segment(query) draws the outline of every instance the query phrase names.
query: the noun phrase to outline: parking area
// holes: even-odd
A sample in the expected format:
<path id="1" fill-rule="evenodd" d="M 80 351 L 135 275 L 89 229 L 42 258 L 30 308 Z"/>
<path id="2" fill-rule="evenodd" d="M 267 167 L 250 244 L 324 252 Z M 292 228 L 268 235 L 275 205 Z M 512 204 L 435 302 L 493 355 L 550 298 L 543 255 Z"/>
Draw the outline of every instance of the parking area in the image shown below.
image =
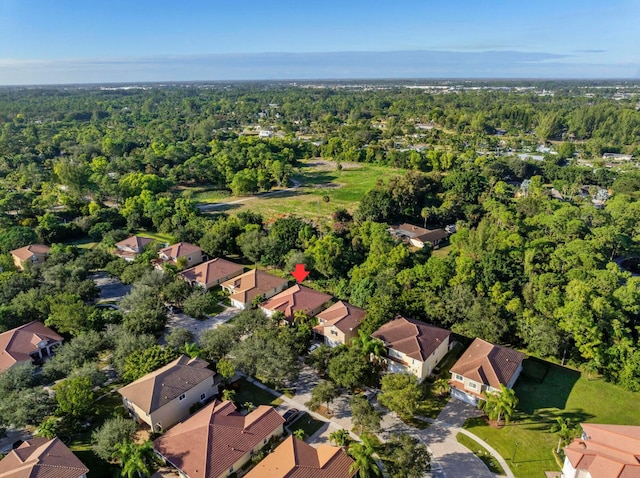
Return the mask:
<path id="1" fill-rule="evenodd" d="M 131 285 L 124 285 L 119 279 L 112 277 L 106 272 L 100 271 L 89 276 L 100 290 L 99 301 L 119 302 L 131 289 Z"/>

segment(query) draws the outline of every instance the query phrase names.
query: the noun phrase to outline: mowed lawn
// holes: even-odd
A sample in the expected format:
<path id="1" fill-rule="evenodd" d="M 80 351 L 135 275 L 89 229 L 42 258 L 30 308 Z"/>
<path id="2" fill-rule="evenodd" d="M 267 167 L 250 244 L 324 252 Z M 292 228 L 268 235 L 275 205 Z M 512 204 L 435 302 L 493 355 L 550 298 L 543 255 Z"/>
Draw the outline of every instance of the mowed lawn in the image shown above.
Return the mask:
<path id="1" fill-rule="evenodd" d="M 214 214 L 221 212 L 236 213 L 248 210 L 259 213 L 268 218 L 286 214 L 298 214 L 310 219 L 328 219 L 336 209 L 345 208 L 352 213 L 366 192 L 373 188 L 379 179 L 388 180 L 391 176 L 404 174 L 406 170 L 367 164 L 360 164 L 338 171 L 323 162 L 321 168 L 312 160 L 306 162 L 292 178 L 302 186 L 292 190 L 266 196 L 246 197 L 231 197 L 220 191 L 208 191 L 200 189 L 194 192 L 193 199 L 201 203 L 212 203 L 243 200 L 243 202 L 220 207 L 210 212 Z"/>
<path id="2" fill-rule="evenodd" d="M 567 418 L 576 425 L 582 422 L 634 425 L 640 425 L 640 416 L 637 405 L 640 394 L 626 391 L 599 378 L 589 379 L 577 371 L 532 358 L 525 360 L 524 371 L 519 379 L 515 388 L 519 401 L 518 412 L 512 421 L 502 429 L 495 429 L 487 426 L 483 419 L 471 419 L 465 424 L 465 428 L 483 439 L 498 451 L 507 462 L 517 478 L 542 477 L 544 471 L 560 470 L 552 454 L 558 443 L 558 436 L 549 430 L 558 417 Z"/>

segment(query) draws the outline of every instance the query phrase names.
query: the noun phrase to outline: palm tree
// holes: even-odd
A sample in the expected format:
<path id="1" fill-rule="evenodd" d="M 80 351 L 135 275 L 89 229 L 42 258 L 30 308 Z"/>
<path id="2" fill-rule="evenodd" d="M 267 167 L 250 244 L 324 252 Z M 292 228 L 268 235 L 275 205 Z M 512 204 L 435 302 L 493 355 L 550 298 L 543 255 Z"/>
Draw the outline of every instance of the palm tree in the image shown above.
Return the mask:
<path id="1" fill-rule="evenodd" d="M 383 476 L 377 465 L 374 455 L 376 453 L 374 441 L 370 435 L 362 435 L 361 438 L 362 442 L 357 442 L 350 445 L 348 453 L 354 459 L 354 463 L 350 467 L 351 474 L 357 470 L 360 478 L 369 478 L 373 476 Z"/>
<path id="2" fill-rule="evenodd" d="M 135 478 L 150 477 L 152 470 L 150 465 L 153 454 L 153 447 L 152 442 L 148 441 L 141 444 L 137 444 L 130 441 L 125 441 L 115 445 L 115 455 L 120 460 L 122 467 L 121 476 L 128 478 Z"/>
<path id="3" fill-rule="evenodd" d="M 440 397 L 447 394 L 450 390 L 450 386 L 447 378 L 439 378 L 434 382 L 433 387 L 434 392 Z"/>
<path id="4" fill-rule="evenodd" d="M 385 352 L 384 342 L 381 340 L 370 336 L 360 330 L 358 332 L 359 336 L 353 341 L 355 347 L 360 350 L 367 359 L 375 363 L 379 363 L 379 360 Z"/>
<path id="5" fill-rule="evenodd" d="M 502 418 L 504 417 L 505 422 L 508 423 L 512 417 L 518 403 L 518 400 L 513 389 L 510 389 L 501 384 L 500 387 L 500 391 L 490 392 L 486 393 L 486 400 L 480 402 L 479 407 L 481 409 L 486 413 L 490 420 L 494 420 L 499 424 Z"/>
<path id="6" fill-rule="evenodd" d="M 555 422 L 551 427 L 550 431 L 553 433 L 558 433 L 559 439 L 556 451 L 558 454 L 563 444 L 567 444 L 573 437 L 575 433 L 575 429 L 570 426 L 570 420 L 562 417 L 557 417 Z"/>
<path id="7" fill-rule="evenodd" d="M 329 438 L 330 442 L 337 446 L 344 447 L 349 443 L 350 439 L 350 435 L 347 429 L 340 429 L 330 433 Z"/>
<path id="8" fill-rule="evenodd" d="M 303 429 L 299 428 L 292 432 L 292 435 L 297 438 L 301 440 L 304 440 L 305 433 Z"/>
<path id="9" fill-rule="evenodd" d="M 222 393 L 222 397 L 224 401 L 233 401 L 235 397 L 236 393 L 236 391 L 231 389 L 224 389 Z"/>

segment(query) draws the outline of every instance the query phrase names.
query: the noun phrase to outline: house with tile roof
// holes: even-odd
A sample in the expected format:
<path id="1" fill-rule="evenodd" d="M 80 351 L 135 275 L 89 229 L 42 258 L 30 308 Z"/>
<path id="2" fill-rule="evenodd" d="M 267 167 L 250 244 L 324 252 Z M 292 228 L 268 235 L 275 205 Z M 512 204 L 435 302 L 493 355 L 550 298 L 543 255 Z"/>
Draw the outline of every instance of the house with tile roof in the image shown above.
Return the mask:
<path id="1" fill-rule="evenodd" d="M 406 223 L 397 226 L 393 226 L 388 229 L 391 235 L 402 240 L 416 247 L 421 248 L 428 244 L 432 246 L 436 246 L 449 237 L 450 233 L 443 229 L 428 229 Z"/>
<path id="2" fill-rule="evenodd" d="M 386 350 L 385 360 L 388 373 L 408 373 L 417 377 L 420 382 L 427 378 L 449 350 L 451 331 L 418 321 L 398 316 L 393 320 L 386 323 L 373 333 L 372 337 L 379 339 L 384 343 Z"/>
<path id="3" fill-rule="evenodd" d="M 153 442 L 157 454 L 169 464 L 176 468 L 181 475 L 187 478 L 221 478 L 226 477 L 237 471 L 250 460 L 251 456 L 265 446 L 271 438 L 283 434 L 285 420 L 273 407 L 261 405 L 246 415 L 237 412 L 233 402 L 227 401 L 221 402 L 216 400 L 177 425 Z"/>
<path id="4" fill-rule="evenodd" d="M 264 302 L 260 307 L 266 315 L 270 317 L 277 312 L 282 312 L 287 320 L 292 322 L 297 311 L 302 311 L 310 317 L 314 316 L 326 307 L 327 303 L 332 300 L 333 296 L 316 291 L 307 287 L 297 284 Z"/>
<path id="5" fill-rule="evenodd" d="M 64 338 L 42 323 L 37 321 L 33 321 L 0 334 L 0 372 L 6 370 L 17 363 L 24 362 L 38 362 L 52 355 L 57 347 L 63 343 Z"/>
<path id="6" fill-rule="evenodd" d="M 509 348 L 492 344 L 477 337 L 450 370 L 452 377 L 449 383 L 451 387 L 451 397 L 476 405 L 479 400 L 486 398 L 485 392 L 499 392 L 501 384 L 512 389 L 522 370 L 522 361 L 526 358 L 524 354 Z"/>
<path id="7" fill-rule="evenodd" d="M 15 266 L 20 270 L 24 270 L 27 263 L 36 264 L 41 264 L 47 259 L 50 253 L 50 247 L 42 244 L 33 244 L 11 251 L 11 253 Z"/>
<path id="8" fill-rule="evenodd" d="M 191 285 L 200 287 L 207 290 L 216 286 L 223 282 L 240 275 L 244 272 L 244 267 L 233 262 L 220 258 L 215 258 L 185 270 L 179 273 L 180 277 Z"/>
<path id="9" fill-rule="evenodd" d="M 143 252 L 145 247 L 154 241 L 149 238 L 133 235 L 115 244 L 115 250 L 112 251 L 112 254 L 129 262 L 133 262 L 137 256 Z"/>
<path id="10" fill-rule="evenodd" d="M 317 315 L 319 323 L 313 328 L 314 332 L 324 337 L 325 344 L 333 347 L 339 345 L 345 345 L 350 343 L 352 339 L 357 336 L 357 331 L 367 312 L 344 301 L 339 301 Z"/>
<path id="11" fill-rule="evenodd" d="M 257 269 L 253 269 L 232 279 L 221 283 L 222 289 L 229 293 L 229 296 L 232 306 L 241 309 L 251 307 L 253 300 L 257 297 L 261 297 L 265 299 L 269 299 L 286 288 L 289 282 L 288 280 Z"/>
<path id="12" fill-rule="evenodd" d="M 357 470 L 350 471 L 353 461 L 342 448 L 323 444 L 315 448 L 292 435 L 286 439 L 270 454 L 244 476 L 247 478 L 351 478 L 357 475 Z"/>
<path id="13" fill-rule="evenodd" d="M 190 408 L 197 403 L 203 403 L 209 400 L 218 393 L 218 382 L 216 378 L 216 373 L 208 368 L 208 363 L 201 359 L 193 358 L 182 356 L 157 370 L 148 374 L 118 390 L 123 399 L 124 406 L 133 418 L 140 423 L 145 423 L 151 427 L 152 431 L 157 432 L 168 429 L 189 415 Z"/>
<path id="14" fill-rule="evenodd" d="M 161 270 L 166 265 L 171 265 L 176 266 L 179 259 L 184 258 L 188 267 L 194 266 L 203 262 L 203 252 L 201 248 L 195 245 L 185 242 L 180 242 L 161 249 L 158 253 L 158 258 L 153 263 L 154 267 Z"/>
<path id="15" fill-rule="evenodd" d="M 640 477 L 640 426 L 592 424 L 583 423 L 581 425 L 583 432 L 581 437 L 575 439 L 564 449 L 565 459 L 562 471 L 562 478 L 623 478 Z"/>
<path id="16" fill-rule="evenodd" d="M 0 478 L 87 478 L 88 469 L 60 439 L 34 438 L 25 441 L 18 447 L 10 451 L 0 462 Z"/>

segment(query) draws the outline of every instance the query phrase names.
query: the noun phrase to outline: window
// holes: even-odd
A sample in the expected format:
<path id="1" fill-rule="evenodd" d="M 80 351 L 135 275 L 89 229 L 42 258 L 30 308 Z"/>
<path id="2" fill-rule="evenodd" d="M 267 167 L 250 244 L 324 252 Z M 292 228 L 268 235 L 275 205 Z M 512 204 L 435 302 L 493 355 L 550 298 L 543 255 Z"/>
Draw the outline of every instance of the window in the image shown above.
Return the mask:
<path id="1" fill-rule="evenodd" d="M 206 399 L 206 393 L 202 393 L 200 396 L 200 400 L 202 401 Z"/>
<path id="2" fill-rule="evenodd" d="M 179 401 L 181 401 L 185 399 L 186 397 L 186 393 L 185 395 L 184 393 L 179 396 Z"/>
<path id="3" fill-rule="evenodd" d="M 266 437 L 263 441 L 263 444 L 266 444 L 267 443 L 267 439 Z"/>
<path id="4" fill-rule="evenodd" d="M 474 382 L 468 382 L 468 387 L 473 390 L 476 390 L 477 388 L 477 384 Z"/>
<path id="5" fill-rule="evenodd" d="M 338 335 L 337 331 L 336 331 L 332 329 L 331 329 L 330 333 L 333 335 L 337 336 Z"/>
<path id="6" fill-rule="evenodd" d="M 454 379 L 458 381 L 463 381 L 463 377 L 462 376 L 458 374 L 454 374 Z"/>

